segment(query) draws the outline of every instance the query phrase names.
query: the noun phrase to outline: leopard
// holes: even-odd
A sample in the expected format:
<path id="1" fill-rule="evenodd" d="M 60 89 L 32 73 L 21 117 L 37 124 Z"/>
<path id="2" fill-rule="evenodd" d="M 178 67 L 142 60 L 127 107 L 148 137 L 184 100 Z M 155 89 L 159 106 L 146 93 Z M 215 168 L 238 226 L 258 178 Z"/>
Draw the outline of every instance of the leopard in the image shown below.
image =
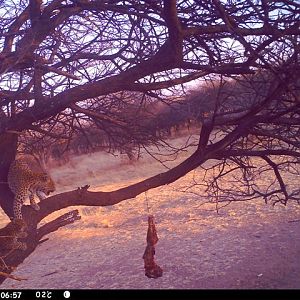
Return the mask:
<path id="1" fill-rule="evenodd" d="M 9 187 L 14 194 L 13 209 L 13 219 L 23 219 L 22 212 L 22 207 L 28 195 L 30 202 L 32 208 L 37 211 L 41 209 L 35 201 L 34 196 L 36 194 L 41 202 L 43 200 L 47 197 L 44 195 L 48 196 L 55 191 L 55 186 L 54 182 L 51 177 L 47 172 L 34 172 L 28 165 L 25 160 L 20 159 L 16 159 L 10 165 L 7 179 Z"/>
<path id="2" fill-rule="evenodd" d="M 17 249 L 25 251 L 27 247 L 26 243 L 18 241 L 18 238 L 25 238 L 29 235 L 26 231 L 27 229 L 27 225 L 24 220 L 20 219 L 15 219 L 11 221 L 6 225 L 6 226 L 0 229 L 0 252 L 1 256 L 2 256 L 4 252 Z"/>

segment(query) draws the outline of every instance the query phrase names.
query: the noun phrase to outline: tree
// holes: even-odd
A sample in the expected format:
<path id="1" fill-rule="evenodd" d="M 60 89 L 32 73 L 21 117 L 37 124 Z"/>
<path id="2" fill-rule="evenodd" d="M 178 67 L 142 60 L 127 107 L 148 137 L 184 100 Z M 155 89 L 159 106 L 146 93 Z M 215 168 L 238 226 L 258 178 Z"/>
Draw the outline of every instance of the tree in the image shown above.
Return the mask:
<path id="1" fill-rule="evenodd" d="M 17 265 L 33 251 L 44 235 L 79 218 L 77 212 L 72 212 L 37 230 L 37 224 L 53 211 L 73 205 L 85 205 L 100 206 L 112 205 L 133 197 L 152 188 L 173 182 L 198 167 L 205 167 L 204 163 L 210 159 L 218 173 L 205 182 L 205 193 L 215 201 L 261 198 L 277 202 L 299 201 L 300 190 L 287 188 L 283 174 L 288 172 L 298 175 L 300 110 L 299 91 L 299 4 L 295 1 L 199 1 L 153 0 L 149 1 L 117 0 L 104 1 L 64 0 L 52 0 L 44 3 L 40 0 L 19 1 L 5 0 L 0 2 L 0 43 L 1 47 L 0 60 L 1 85 L 0 98 L 0 181 L 6 182 L 9 165 L 15 156 L 20 136 L 30 130 L 57 140 L 62 132 L 67 138 L 77 131 L 84 132 L 85 125 L 89 124 L 101 129 L 113 144 L 120 137 L 126 136 L 126 141 L 135 147 L 145 147 L 152 143 L 164 142 L 143 122 L 138 122 L 140 116 L 146 119 L 145 101 L 176 101 L 172 96 L 185 91 L 185 83 L 195 80 L 211 83 L 214 90 L 203 84 L 198 104 L 206 107 L 200 118 L 202 123 L 197 149 L 190 157 L 170 170 L 116 191 L 108 192 L 89 192 L 86 187 L 53 196 L 43 202 L 38 213 L 24 206 L 24 215 L 29 225 L 28 250 L 24 252 L 16 251 L 7 257 L 6 264 Z M 0 204 L 6 214 L 12 216 L 13 195 L 6 184 L 1 184 L 0 189 Z M 137 94 L 139 114 L 126 113 L 133 103 L 124 103 L 121 96 L 126 90 Z M 267 174 L 273 177 L 268 188 L 256 186 L 255 177 Z M 225 190 L 220 183 L 228 175 L 234 178 L 233 189 Z"/>

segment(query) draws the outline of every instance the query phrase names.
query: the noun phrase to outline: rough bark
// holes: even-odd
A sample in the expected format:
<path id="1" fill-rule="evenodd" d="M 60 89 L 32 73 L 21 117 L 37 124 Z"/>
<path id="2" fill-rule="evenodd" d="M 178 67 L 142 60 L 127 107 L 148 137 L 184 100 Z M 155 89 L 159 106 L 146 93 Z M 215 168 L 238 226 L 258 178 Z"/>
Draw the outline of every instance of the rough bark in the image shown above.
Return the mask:
<path id="1" fill-rule="evenodd" d="M 13 211 L 12 207 L 14 195 L 9 188 L 7 184 L 7 176 L 10 164 L 14 159 L 16 154 L 17 144 L 17 134 L 13 133 L 4 133 L 0 135 L 0 205 L 4 211 L 9 217 L 13 217 Z"/>

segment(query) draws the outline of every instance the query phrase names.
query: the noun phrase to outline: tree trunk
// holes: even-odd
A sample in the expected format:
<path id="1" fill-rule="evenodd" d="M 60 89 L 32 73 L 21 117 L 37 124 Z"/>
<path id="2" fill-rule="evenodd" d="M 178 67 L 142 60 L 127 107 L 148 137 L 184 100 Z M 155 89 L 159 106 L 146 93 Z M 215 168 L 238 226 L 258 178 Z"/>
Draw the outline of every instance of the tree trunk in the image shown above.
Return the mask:
<path id="1" fill-rule="evenodd" d="M 7 177 L 10 164 L 15 159 L 17 148 L 18 135 L 15 133 L 4 133 L 0 135 L 0 205 L 4 212 L 9 218 L 13 218 L 13 205 L 14 195 L 10 189 L 7 183 Z M 8 255 L 2 258 L 6 265 L 10 267 L 15 267 L 21 263 L 30 253 L 34 251 L 38 243 L 36 227 L 36 224 L 31 222 L 29 230 L 29 237 L 27 238 L 30 242 L 26 241 L 28 248 L 26 251 L 17 250 L 13 251 Z M 23 211 L 26 220 L 29 220 L 30 210 L 28 207 L 24 207 Z M 3 276 L 0 276 L 0 284 L 7 278 Z M 11 271 L 3 269 L 4 273 L 10 273 Z"/>
<path id="2" fill-rule="evenodd" d="M 14 133 L 4 133 L 0 135 L 0 205 L 4 211 L 7 216 L 11 218 L 13 217 L 13 202 L 14 196 L 9 187 L 7 183 L 7 176 L 10 164 L 14 160 L 16 155 L 18 136 Z"/>

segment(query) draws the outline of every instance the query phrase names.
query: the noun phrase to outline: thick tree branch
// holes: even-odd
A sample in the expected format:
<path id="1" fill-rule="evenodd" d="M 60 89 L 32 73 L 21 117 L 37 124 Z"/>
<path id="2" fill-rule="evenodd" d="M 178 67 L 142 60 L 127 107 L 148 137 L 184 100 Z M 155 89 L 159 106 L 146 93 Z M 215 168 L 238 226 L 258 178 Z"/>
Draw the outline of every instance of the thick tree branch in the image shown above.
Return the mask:
<path id="1" fill-rule="evenodd" d="M 40 240 L 46 235 L 57 230 L 62 227 L 75 222 L 76 221 L 81 219 L 81 217 L 78 210 L 74 210 L 65 214 L 46 224 L 39 228 L 37 232 L 37 236 L 38 240 Z"/>
<path id="2" fill-rule="evenodd" d="M 40 211 L 30 216 L 36 220 L 33 222 L 37 223 L 48 215 L 57 210 L 71 206 L 81 205 L 90 206 L 110 206 L 135 197 L 140 194 L 150 189 L 167 184 L 171 183 L 175 181 L 196 168 L 206 160 L 206 153 L 201 154 L 197 151 L 183 162 L 177 166 L 163 173 L 159 174 L 137 183 L 121 189 L 110 192 L 95 192 L 76 190 L 55 195 L 43 200 L 40 204 Z"/>

